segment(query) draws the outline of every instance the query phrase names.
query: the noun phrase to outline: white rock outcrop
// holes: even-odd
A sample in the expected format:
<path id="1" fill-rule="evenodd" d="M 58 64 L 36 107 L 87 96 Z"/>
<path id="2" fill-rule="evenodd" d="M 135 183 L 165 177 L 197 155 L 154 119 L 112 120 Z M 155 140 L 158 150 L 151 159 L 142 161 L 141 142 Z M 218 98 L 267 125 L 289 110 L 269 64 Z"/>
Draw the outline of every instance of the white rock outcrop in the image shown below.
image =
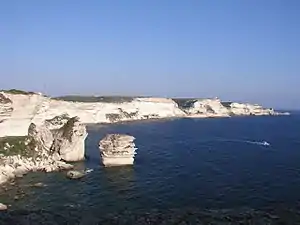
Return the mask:
<path id="1" fill-rule="evenodd" d="M 64 162 L 65 161 L 76 161 L 84 159 L 84 141 L 87 135 L 86 129 L 84 125 L 80 123 L 78 117 L 72 117 L 62 127 L 56 130 L 50 130 L 47 122 L 38 126 L 33 123 L 28 127 L 28 135 L 24 140 L 22 149 L 17 149 L 20 154 L 10 154 L 10 149 L 9 148 L 5 150 L 7 154 L 0 154 L 0 184 L 6 182 L 6 181 L 15 177 L 19 177 L 30 171 L 42 171 L 49 172 L 73 168 L 73 166 Z"/>
<path id="2" fill-rule="evenodd" d="M 278 115 L 289 115 L 289 113 L 279 113 L 274 111 L 274 109 L 267 108 L 263 108 L 263 107 L 257 104 L 242 103 L 226 102 L 222 102 L 220 99 L 216 98 L 214 99 L 205 99 L 195 100 L 189 108 L 185 109 L 188 117 L 218 117 L 241 116 L 249 116 Z"/>
<path id="3" fill-rule="evenodd" d="M 2 93 L 0 93 L 0 123 L 2 123 L 6 120 L 10 118 L 13 110 L 13 106 L 12 108 L 13 102 L 11 100 Z"/>
<path id="4" fill-rule="evenodd" d="M 53 130 L 54 135 L 54 139 L 51 147 L 51 151 L 58 152 L 60 156 L 63 160 L 68 162 L 79 161 L 84 159 L 85 149 L 85 140 L 88 134 L 87 133 L 85 125 L 84 125 L 80 122 L 78 117 L 73 117 L 68 120 L 65 125 L 64 125 L 60 128 L 54 131 Z"/>
<path id="5" fill-rule="evenodd" d="M 235 115 L 276 115 L 276 114 L 273 109 L 266 109 L 259 105 L 255 104 L 249 104 L 235 103 L 231 103 L 230 106 L 230 111 Z"/>
<path id="6" fill-rule="evenodd" d="M 131 165 L 134 163 L 134 159 L 136 152 L 136 150 L 134 142 L 135 138 L 133 136 L 121 134 L 108 134 L 99 142 L 99 146 L 101 154 L 102 162 L 104 166 L 114 166 L 127 165 Z"/>
<path id="7" fill-rule="evenodd" d="M 191 107 L 186 110 L 187 114 L 191 117 L 225 117 L 229 116 L 230 110 L 222 105 L 221 100 L 217 98 L 215 99 L 205 99 L 197 100 L 193 103 Z"/>

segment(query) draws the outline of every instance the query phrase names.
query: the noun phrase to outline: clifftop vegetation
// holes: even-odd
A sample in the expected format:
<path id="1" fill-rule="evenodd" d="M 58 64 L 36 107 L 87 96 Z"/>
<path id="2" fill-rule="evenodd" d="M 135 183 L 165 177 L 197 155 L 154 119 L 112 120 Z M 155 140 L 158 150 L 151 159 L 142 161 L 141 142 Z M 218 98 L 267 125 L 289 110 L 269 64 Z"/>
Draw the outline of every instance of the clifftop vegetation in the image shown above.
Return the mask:
<path id="1" fill-rule="evenodd" d="M 221 102 L 222 105 L 227 108 L 230 108 L 230 105 L 233 103 L 231 102 Z"/>
<path id="2" fill-rule="evenodd" d="M 133 101 L 136 97 L 128 96 L 88 96 L 70 95 L 66 95 L 68 96 L 63 96 L 54 98 L 52 99 L 60 100 L 78 102 L 98 102 L 115 103 L 120 103 L 129 102 Z"/>
<path id="3" fill-rule="evenodd" d="M 36 94 L 35 92 L 31 92 L 15 89 L 10 89 L 8 90 L 0 90 L 0 92 L 2 92 L 10 94 L 14 94 L 29 95 Z"/>
<path id="4" fill-rule="evenodd" d="M 26 144 L 28 137 L 26 136 L 17 136 L 15 137 L 12 136 L 8 137 L 1 137 L 0 140 L 0 154 L 2 154 L 6 156 L 19 155 L 23 156 L 32 157 L 34 152 L 30 148 L 30 146 L 26 145 Z"/>
<path id="5" fill-rule="evenodd" d="M 173 98 L 174 101 L 178 104 L 179 108 L 186 109 L 192 107 L 194 102 L 195 102 L 199 99 L 193 98 Z"/>

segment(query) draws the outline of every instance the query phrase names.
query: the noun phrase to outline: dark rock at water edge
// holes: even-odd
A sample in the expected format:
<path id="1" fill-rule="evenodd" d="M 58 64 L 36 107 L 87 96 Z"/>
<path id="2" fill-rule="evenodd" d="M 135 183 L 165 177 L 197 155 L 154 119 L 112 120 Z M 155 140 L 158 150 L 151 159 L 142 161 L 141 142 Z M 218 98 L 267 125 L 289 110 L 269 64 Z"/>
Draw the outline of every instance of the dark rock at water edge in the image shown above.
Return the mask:
<path id="1" fill-rule="evenodd" d="M 300 223 L 300 214 L 298 209 L 285 209 L 275 210 L 277 209 L 267 210 L 241 209 L 217 210 L 201 210 L 196 208 L 182 209 L 162 210 L 153 210 L 146 212 L 124 211 L 104 215 L 98 212 L 80 209 L 60 210 L 53 212 L 44 210 L 28 211 L 8 211 L 0 213 L 0 224 L 156 224 L 197 224 L 204 225 L 208 224 L 215 225 L 233 225 L 231 224 L 247 225 L 251 224 L 256 225 L 283 225 L 281 224 L 294 225 Z"/>

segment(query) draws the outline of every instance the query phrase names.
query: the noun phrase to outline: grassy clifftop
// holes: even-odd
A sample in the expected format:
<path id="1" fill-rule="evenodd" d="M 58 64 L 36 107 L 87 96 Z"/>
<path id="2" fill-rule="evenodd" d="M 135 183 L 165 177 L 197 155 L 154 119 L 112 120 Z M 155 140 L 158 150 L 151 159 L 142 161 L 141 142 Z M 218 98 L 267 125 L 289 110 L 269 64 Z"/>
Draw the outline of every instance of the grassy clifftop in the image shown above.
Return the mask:
<path id="1" fill-rule="evenodd" d="M 30 150 L 30 146 L 26 145 L 27 136 L 17 136 L 15 137 L 11 136 L 9 137 L 1 137 L 0 140 L 0 154 L 2 154 L 6 156 L 19 155 L 28 157 L 32 157 L 34 152 L 35 151 Z"/>
<path id="2" fill-rule="evenodd" d="M 34 92 L 26 91 L 15 89 L 10 89 L 8 90 L 0 90 L 0 92 L 2 92 L 10 94 L 15 94 L 28 95 L 37 94 Z"/>
<path id="3" fill-rule="evenodd" d="M 88 96 L 70 95 L 66 95 L 68 96 L 63 96 L 54 98 L 52 99 L 68 101 L 81 102 L 100 102 L 117 103 L 130 102 L 134 100 L 136 97 L 128 96 Z"/>

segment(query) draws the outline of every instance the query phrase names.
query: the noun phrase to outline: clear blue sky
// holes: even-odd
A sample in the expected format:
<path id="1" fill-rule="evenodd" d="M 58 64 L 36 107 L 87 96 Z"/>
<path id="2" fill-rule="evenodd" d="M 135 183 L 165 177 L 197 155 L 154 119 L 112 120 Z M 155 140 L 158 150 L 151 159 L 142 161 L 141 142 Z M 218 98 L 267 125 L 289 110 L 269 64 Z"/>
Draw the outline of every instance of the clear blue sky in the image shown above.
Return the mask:
<path id="1" fill-rule="evenodd" d="M 296 0 L 121 0 L 9 0 L 0 2 L 0 71 L 1 77 L 0 88 L 16 88 L 44 92 L 51 95 L 74 94 L 176 96 L 186 97 L 219 97 L 226 100 L 248 101 L 275 107 L 290 108 L 300 108 L 300 1 Z"/>

